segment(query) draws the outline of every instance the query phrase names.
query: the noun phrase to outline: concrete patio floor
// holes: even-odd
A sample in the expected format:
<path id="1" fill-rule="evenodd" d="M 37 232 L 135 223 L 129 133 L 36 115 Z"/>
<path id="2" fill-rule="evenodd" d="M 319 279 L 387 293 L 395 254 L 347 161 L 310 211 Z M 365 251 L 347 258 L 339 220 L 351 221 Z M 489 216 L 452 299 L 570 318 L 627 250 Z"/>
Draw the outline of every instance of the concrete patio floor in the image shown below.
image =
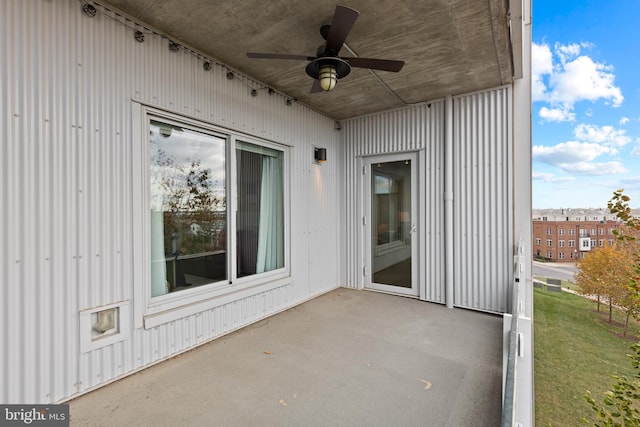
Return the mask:
<path id="1" fill-rule="evenodd" d="M 499 426 L 501 413 L 502 341 L 502 317 L 459 309 L 448 309 L 439 305 L 373 292 L 339 289 L 92 392 L 70 401 L 71 426 L 428 426 Z"/>

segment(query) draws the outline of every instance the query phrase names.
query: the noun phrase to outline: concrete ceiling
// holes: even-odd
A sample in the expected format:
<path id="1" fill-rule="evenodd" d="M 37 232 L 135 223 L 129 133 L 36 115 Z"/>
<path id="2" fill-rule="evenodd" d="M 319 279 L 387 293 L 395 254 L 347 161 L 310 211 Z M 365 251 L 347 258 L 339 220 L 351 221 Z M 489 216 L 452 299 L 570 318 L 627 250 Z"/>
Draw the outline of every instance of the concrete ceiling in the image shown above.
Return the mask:
<path id="1" fill-rule="evenodd" d="M 440 98 L 449 94 L 460 94 L 502 85 L 512 81 L 513 68 L 510 48 L 507 0 L 355 0 L 341 0 L 340 4 L 356 9 L 361 12 L 339 55 L 404 60 L 405 67 L 397 73 L 354 68 L 331 92 L 309 93 L 313 81 L 305 72 L 306 61 L 252 59 L 246 58 L 246 51 L 314 56 L 323 39 L 319 33 L 320 24 L 331 21 L 337 0 L 290 1 L 282 0 L 261 1 L 251 0 L 108 0 L 100 3 L 118 10 L 182 43 L 195 49 L 337 120 L 358 116 Z"/>

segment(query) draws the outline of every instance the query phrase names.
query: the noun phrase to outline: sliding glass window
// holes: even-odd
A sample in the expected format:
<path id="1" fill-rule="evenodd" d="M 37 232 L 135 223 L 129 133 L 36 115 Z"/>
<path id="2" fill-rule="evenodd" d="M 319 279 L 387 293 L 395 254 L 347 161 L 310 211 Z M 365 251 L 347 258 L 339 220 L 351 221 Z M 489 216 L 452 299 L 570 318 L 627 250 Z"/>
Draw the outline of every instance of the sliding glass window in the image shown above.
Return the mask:
<path id="1" fill-rule="evenodd" d="M 156 297 L 215 284 L 211 289 L 243 283 L 252 280 L 236 281 L 253 275 L 260 281 L 259 274 L 285 269 L 285 151 L 272 144 L 240 141 L 233 135 L 218 134 L 205 128 L 156 117 L 149 119 L 149 193 L 150 215 L 149 219 L 150 241 L 150 297 Z M 233 222 L 229 220 L 228 212 L 234 212 Z M 228 177 L 235 177 L 233 184 Z"/>
<path id="2" fill-rule="evenodd" d="M 151 296 L 156 296 L 217 282 L 227 280 L 227 233 L 226 154 L 227 138 L 205 133 L 168 123 L 150 120 L 150 205 L 151 255 Z"/>

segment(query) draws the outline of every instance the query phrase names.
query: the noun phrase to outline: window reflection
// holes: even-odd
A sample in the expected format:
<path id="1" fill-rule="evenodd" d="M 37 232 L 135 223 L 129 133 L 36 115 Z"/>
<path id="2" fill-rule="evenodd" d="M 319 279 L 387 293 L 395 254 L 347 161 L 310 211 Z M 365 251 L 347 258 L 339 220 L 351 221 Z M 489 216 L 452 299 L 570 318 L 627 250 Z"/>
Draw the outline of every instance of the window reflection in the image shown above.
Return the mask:
<path id="1" fill-rule="evenodd" d="M 403 204 L 403 177 L 387 175 L 377 171 L 374 175 L 374 220 L 377 225 L 377 244 L 381 245 L 397 241 L 402 239 L 403 233 L 402 226 L 404 221 L 408 221 L 408 214 L 404 209 Z"/>
<path id="2" fill-rule="evenodd" d="M 373 283 L 409 288 L 412 287 L 411 232 L 410 228 L 411 218 L 411 163 L 406 160 L 380 163 L 372 165 L 372 191 L 371 200 L 372 224 L 372 263 Z"/>
<path id="3" fill-rule="evenodd" d="M 150 124 L 150 192 L 151 214 L 151 269 L 152 297 L 176 291 L 227 279 L 227 242 L 225 145 L 227 139 L 152 120 Z"/>

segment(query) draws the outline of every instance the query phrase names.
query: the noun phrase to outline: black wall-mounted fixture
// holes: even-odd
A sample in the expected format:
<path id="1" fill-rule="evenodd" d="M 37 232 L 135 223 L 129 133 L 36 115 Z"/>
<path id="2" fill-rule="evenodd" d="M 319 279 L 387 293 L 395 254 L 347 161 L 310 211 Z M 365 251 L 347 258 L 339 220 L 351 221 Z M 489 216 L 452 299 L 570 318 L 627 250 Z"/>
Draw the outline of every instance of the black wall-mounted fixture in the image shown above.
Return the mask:
<path id="1" fill-rule="evenodd" d="M 92 18 L 96 16 L 97 11 L 95 7 L 93 5 L 86 3 L 85 2 L 82 6 L 82 10 L 85 15 Z"/>
<path id="2" fill-rule="evenodd" d="M 327 155 L 326 148 L 319 148 L 315 147 L 314 150 L 314 160 L 318 163 L 322 163 L 326 162 L 327 158 Z"/>
<path id="3" fill-rule="evenodd" d="M 145 38 L 145 36 L 143 32 L 139 31 L 135 31 L 134 34 L 134 38 L 137 42 L 141 43 L 144 42 Z"/>

